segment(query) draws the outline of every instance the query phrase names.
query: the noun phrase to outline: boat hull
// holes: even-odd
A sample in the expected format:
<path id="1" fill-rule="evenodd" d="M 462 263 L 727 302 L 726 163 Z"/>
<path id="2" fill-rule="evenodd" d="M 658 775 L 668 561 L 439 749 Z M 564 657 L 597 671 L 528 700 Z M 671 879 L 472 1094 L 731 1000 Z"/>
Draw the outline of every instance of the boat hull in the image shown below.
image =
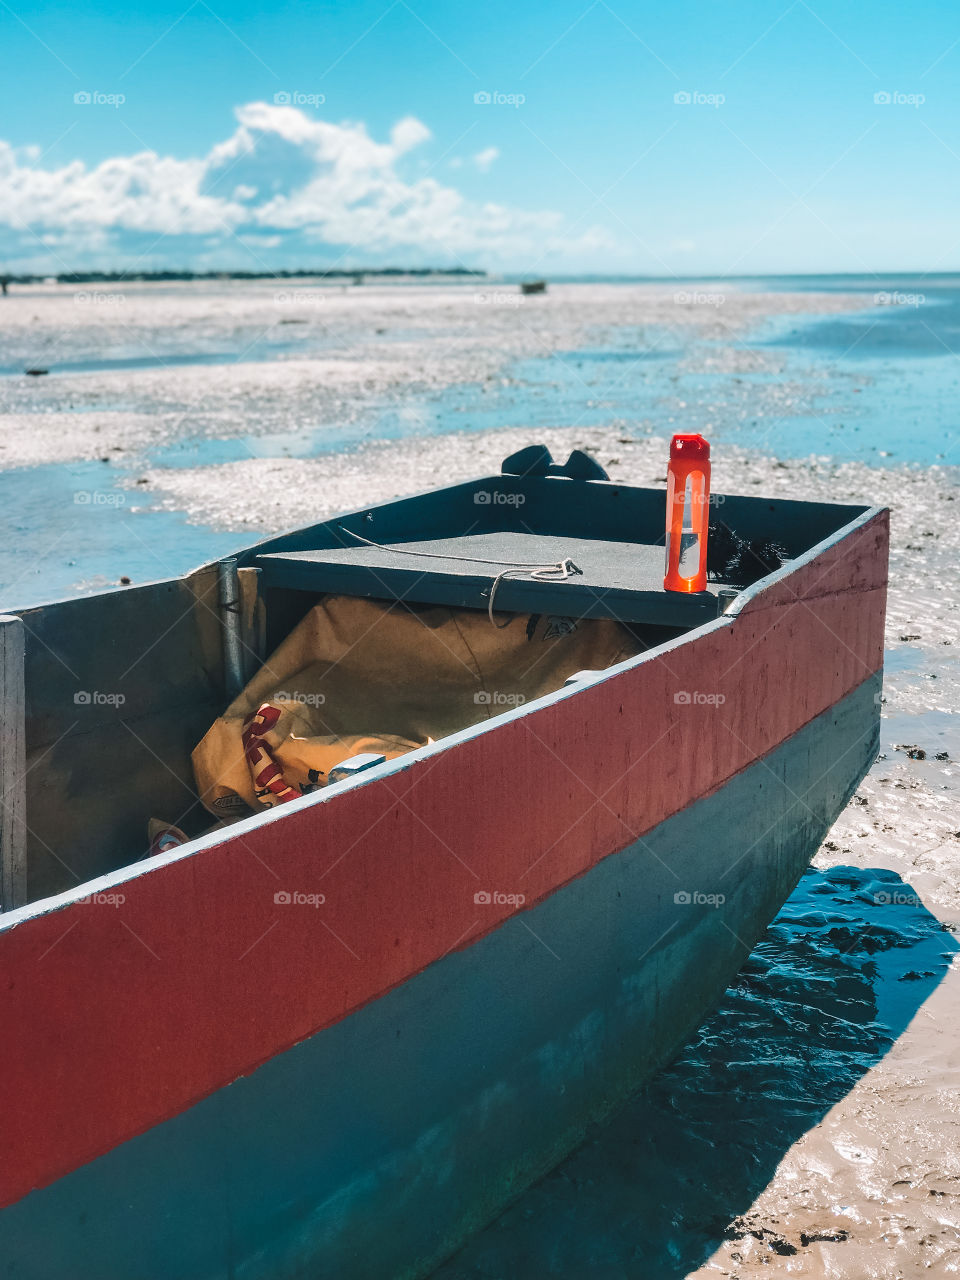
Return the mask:
<path id="1" fill-rule="evenodd" d="M 796 882 L 876 753 L 881 672 L 877 671 L 717 787 L 570 879 L 527 910 L 512 912 L 468 946 L 450 949 L 412 977 L 194 1104 L 10 1205 L 0 1216 L 5 1278 L 68 1275 L 77 1280 L 151 1280 L 156 1277 L 280 1280 L 329 1274 L 343 1280 L 422 1276 L 583 1139 L 588 1125 L 604 1116 L 673 1054 L 722 991 Z"/>

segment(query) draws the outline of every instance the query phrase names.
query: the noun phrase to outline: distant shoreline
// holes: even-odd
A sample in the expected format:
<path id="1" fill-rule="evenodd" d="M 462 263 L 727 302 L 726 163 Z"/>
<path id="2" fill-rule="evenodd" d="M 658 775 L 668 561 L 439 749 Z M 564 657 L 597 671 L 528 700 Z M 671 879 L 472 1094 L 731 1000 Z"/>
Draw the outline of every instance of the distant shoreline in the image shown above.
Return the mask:
<path id="1" fill-rule="evenodd" d="M 0 282 L 8 284 L 29 284 L 51 282 L 71 284 L 135 282 L 161 282 L 277 279 L 344 279 L 361 281 L 365 278 L 398 277 L 430 278 L 435 277 L 486 277 L 487 271 L 480 269 L 456 268 L 415 268 L 388 267 L 356 269 L 280 269 L 273 271 L 221 270 L 211 271 L 174 270 L 152 271 L 101 271 L 67 272 L 56 274 L 0 274 Z"/>

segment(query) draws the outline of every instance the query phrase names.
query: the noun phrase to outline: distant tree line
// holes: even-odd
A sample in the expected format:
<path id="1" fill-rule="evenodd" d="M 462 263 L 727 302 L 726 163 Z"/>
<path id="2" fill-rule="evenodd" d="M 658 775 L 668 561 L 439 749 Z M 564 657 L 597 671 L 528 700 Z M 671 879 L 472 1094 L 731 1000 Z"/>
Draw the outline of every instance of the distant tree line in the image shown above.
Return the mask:
<path id="1" fill-rule="evenodd" d="M 310 269 L 263 271 L 247 271 L 243 270 L 215 271 L 172 270 L 127 272 L 111 271 L 65 272 L 53 276 L 48 273 L 36 274 L 0 274 L 3 284 L 11 283 L 28 284 L 54 279 L 57 283 L 69 284 L 211 280 L 291 279 L 303 278 L 363 280 L 366 276 L 377 277 L 411 276 L 416 277 L 447 276 L 486 277 L 486 270 L 459 267 L 449 268 L 413 268 L 388 267 L 363 269 Z"/>

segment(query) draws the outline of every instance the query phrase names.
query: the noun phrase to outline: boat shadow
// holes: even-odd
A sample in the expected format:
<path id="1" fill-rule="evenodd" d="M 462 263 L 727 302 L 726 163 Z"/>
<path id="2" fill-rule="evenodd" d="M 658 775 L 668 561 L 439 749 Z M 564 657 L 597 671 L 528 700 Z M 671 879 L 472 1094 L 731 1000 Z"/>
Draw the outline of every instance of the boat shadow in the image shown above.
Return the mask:
<path id="1" fill-rule="evenodd" d="M 531 1189 L 434 1274 L 440 1280 L 502 1280 L 529 1275 L 602 1280 L 675 1280 L 698 1268 L 736 1228 L 735 1223 L 767 1185 L 787 1151 L 883 1057 L 946 972 L 959 942 L 900 877 L 889 871 L 838 866 L 825 870 L 809 869 L 728 990 L 719 1008 L 701 1025 L 676 1058 L 561 1165 Z"/>

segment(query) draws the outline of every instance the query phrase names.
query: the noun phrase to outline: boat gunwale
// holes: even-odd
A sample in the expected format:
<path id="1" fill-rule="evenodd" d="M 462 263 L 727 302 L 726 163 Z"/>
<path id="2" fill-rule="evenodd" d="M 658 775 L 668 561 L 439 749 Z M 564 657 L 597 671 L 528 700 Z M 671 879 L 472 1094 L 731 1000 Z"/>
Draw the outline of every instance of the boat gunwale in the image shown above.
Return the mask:
<path id="1" fill-rule="evenodd" d="M 181 861 L 209 851 L 313 806 L 334 802 L 342 793 L 406 771 L 433 757 L 534 712 L 545 710 L 611 679 L 617 678 L 720 628 L 733 625 L 741 614 L 771 589 L 811 563 L 889 510 L 883 507 L 843 503 L 813 503 L 809 505 L 860 508 L 858 515 L 798 556 L 742 590 L 723 614 L 612 666 L 517 707 L 513 707 L 356 775 L 191 840 L 171 851 L 144 858 L 0 915 L 0 934 L 36 918 L 46 916 Z M 159 579 L 140 588 L 182 581 L 217 564 L 209 561 L 179 578 Z M 295 534 L 304 534 L 329 522 L 322 522 L 265 540 L 270 542 Z M 485 476 L 446 489 L 474 486 L 500 477 Z M 596 485 L 650 490 L 648 486 L 627 486 L 608 481 L 589 481 Z M 367 506 L 330 518 L 341 519 L 375 509 Z M 406 501 L 439 492 L 433 488 L 395 501 Z M 259 543 L 235 554 L 252 555 L 265 543 Z M 758 495 L 740 495 L 748 500 L 773 501 Z M 114 595 L 130 589 L 119 588 L 96 595 Z M 32 606 L 22 613 L 49 606 Z M 567 477 L 546 477 L 553 480 Z"/>
<path id="2" fill-rule="evenodd" d="M 619 491 L 647 492 L 665 496 L 665 491 L 648 485 L 633 485 L 613 480 L 583 480 L 559 475 L 529 476 L 498 473 L 473 477 L 453 484 L 399 495 L 386 501 L 332 513 L 328 518 L 308 525 L 292 526 L 254 542 L 228 551 L 214 560 L 201 562 L 182 573 L 129 585 L 111 586 L 80 595 L 50 599 L 20 606 L 0 607 L 0 616 L 15 615 L 22 616 L 58 606 L 101 597 L 117 596 L 178 582 L 186 582 L 196 575 L 215 568 L 223 560 L 236 557 L 240 568 L 251 567 L 255 558 L 267 552 L 270 546 L 296 536 L 305 536 L 330 524 L 394 506 L 432 497 L 441 492 L 453 494 L 460 490 L 469 492 L 479 485 L 529 480 L 582 485 Z M 838 537 L 847 533 L 861 520 L 888 509 L 863 502 L 838 502 L 765 496 L 761 494 L 716 494 L 715 500 L 733 499 L 750 503 L 778 503 L 858 512 L 853 519 L 840 526 L 829 536 L 789 562 L 784 568 L 800 566 L 811 552 L 821 550 Z M 776 575 L 771 573 L 742 591 L 742 595 L 760 584 L 765 584 Z"/>

